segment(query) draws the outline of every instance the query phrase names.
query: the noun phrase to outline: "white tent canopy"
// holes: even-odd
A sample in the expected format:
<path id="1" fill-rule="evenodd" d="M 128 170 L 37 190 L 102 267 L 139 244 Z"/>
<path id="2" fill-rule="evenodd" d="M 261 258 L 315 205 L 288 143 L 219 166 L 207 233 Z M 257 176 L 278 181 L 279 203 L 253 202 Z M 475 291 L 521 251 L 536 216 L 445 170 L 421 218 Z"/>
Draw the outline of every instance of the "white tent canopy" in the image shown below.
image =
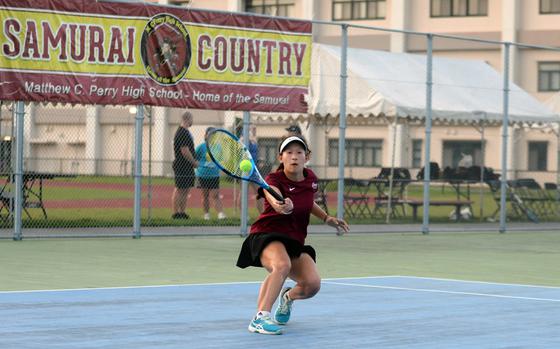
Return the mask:
<path id="1" fill-rule="evenodd" d="M 348 115 L 371 117 L 382 116 L 417 119 L 424 119 L 426 115 L 426 55 L 395 53 L 362 49 L 348 48 L 347 55 L 347 64 L 348 70 L 346 111 Z M 433 57 L 432 119 L 446 121 L 471 122 L 480 118 L 485 114 L 487 121 L 502 122 L 503 94 L 503 76 L 484 61 Z M 310 83 L 309 114 L 320 115 L 337 115 L 340 109 L 339 100 L 340 76 L 340 47 L 314 43 L 313 50 L 312 79 Z M 558 122 L 558 116 L 532 96 L 512 83 L 510 87 L 509 108 L 509 122 L 538 123 Z"/>
<path id="2" fill-rule="evenodd" d="M 550 108 L 553 112 L 557 114 L 557 121 L 558 123 L 552 125 L 552 129 L 556 131 L 559 136 L 560 136 L 559 131 L 560 133 L 560 92 L 558 92 L 544 102 L 545 105 Z M 560 148 L 560 143 L 559 141 L 558 147 Z M 558 170 L 560 174 L 560 169 L 558 169 Z"/>
<path id="3" fill-rule="evenodd" d="M 544 102 L 544 104 L 548 107 L 554 112 L 558 114 L 560 118 L 560 92 L 555 94 Z"/>

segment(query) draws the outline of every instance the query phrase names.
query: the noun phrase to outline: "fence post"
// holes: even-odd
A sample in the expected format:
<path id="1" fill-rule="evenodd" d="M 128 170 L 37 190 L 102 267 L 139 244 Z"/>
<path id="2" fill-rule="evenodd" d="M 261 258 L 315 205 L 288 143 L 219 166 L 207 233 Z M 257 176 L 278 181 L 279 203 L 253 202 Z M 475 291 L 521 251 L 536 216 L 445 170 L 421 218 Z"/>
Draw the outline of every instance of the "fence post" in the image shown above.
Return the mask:
<path id="1" fill-rule="evenodd" d="M 22 220 L 23 198 L 23 162 L 24 140 L 23 141 L 24 133 L 24 121 L 25 109 L 24 102 L 18 100 L 15 104 L 16 128 L 16 146 L 15 169 L 14 173 L 15 181 L 15 186 L 14 191 L 15 195 L 15 199 L 13 207 L 14 211 L 14 231 L 13 240 L 18 241 L 22 240 Z"/>
<path id="2" fill-rule="evenodd" d="M 484 112 L 484 121 L 482 119 L 481 122 L 481 154 L 480 177 L 480 192 L 479 190 L 480 204 L 479 211 L 480 221 L 483 222 L 484 220 L 484 187 L 485 179 L 484 181 L 485 159 L 485 125 L 484 123 L 487 114 Z"/>
<path id="3" fill-rule="evenodd" d="M 248 233 L 248 182 L 242 179 L 241 184 L 241 191 L 240 195 L 241 199 L 241 236 L 246 236 Z M 242 134 L 243 138 L 243 142 L 248 150 L 250 139 L 249 140 L 250 117 L 250 112 L 244 110 L 243 115 L 243 129 Z M 236 202 L 236 200 L 233 201 Z"/>
<path id="4" fill-rule="evenodd" d="M 432 77 L 432 55 L 433 35 L 428 33 L 427 38 L 427 52 L 426 75 L 426 107 L 425 130 L 425 154 L 424 167 L 423 214 L 422 234 L 429 234 L 430 190 L 430 156 L 431 148 L 430 150 L 432 126 L 432 84 L 433 86 Z"/>
<path id="5" fill-rule="evenodd" d="M 560 216 L 560 122 L 558 122 L 557 125 L 557 134 L 556 132 L 557 138 L 557 159 L 556 180 L 556 200 L 555 204 L 556 204 L 557 211 L 556 213 L 559 218 Z"/>
<path id="6" fill-rule="evenodd" d="M 133 237 L 137 239 L 141 237 L 140 225 L 141 217 L 141 191 L 142 169 L 142 130 L 144 118 L 144 105 L 138 105 L 135 120 L 135 151 L 134 174 L 134 206 L 133 229 Z"/>
<path id="7" fill-rule="evenodd" d="M 510 42 L 504 43 L 503 70 L 503 109 L 502 132 L 502 171 L 501 178 L 500 201 L 500 216 L 499 233 L 506 233 L 506 214 L 507 210 L 506 203 L 507 181 L 507 158 L 509 115 L 508 116 L 509 100 L 509 56 Z"/>
<path id="8" fill-rule="evenodd" d="M 339 129 L 338 152 L 338 182 L 337 205 L 337 219 L 344 219 L 344 180 L 345 158 L 345 142 L 346 120 L 346 98 L 347 76 L 347 57 L 348 35 L 348 25 L 344 23 L 341 27 L 342 33 L 341 57 L 340 78 L 340 94 L 339 105 L 340 109 L 339 116 Z"/>

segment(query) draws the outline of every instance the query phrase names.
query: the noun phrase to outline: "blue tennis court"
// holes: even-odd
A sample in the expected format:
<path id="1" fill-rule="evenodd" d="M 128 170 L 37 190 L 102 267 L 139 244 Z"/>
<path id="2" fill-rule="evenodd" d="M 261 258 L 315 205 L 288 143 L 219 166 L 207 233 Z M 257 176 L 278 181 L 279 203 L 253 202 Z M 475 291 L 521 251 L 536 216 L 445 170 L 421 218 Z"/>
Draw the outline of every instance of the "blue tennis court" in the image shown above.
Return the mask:
<path id="1" fill-rule="evenodd" d="M 400 276 L 325 279 L 320 293 L 312 299 L 295 303 L 292 319 L 281 336 L 268 336 L 247 332 L 248 322 L 254 313 L 259 282 L 67 290 L 56 291 L 0 292 L 0 340 L 3 348 L 137 348 L 284 348 L 305 346 L 312 348 L 560 348 L 560 288 Z"/>

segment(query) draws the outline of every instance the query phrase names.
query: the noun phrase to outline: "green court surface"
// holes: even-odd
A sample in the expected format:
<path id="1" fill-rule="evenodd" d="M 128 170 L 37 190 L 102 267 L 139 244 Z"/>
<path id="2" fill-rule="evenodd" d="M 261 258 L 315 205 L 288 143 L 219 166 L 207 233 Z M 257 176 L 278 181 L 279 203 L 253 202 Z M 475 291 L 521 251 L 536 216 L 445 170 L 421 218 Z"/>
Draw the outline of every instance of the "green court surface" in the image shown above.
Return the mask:
<path id="1" fill-rule="evenodd" d="M 264 271 L 258 268 L 238 269 L 235 264 L 242 238 L 235 236 L 197 236 L 193 237 L 144 237 L 140 239 L 121 238 L 73 239 L 37 239 L 18 241 L 0 240 L 0 291 L 62 289 L 131 286 L 251 281 L 263 280 Z M 484 233 L 433 233 L 429 235 L 406 233 L 349 234 L 341 237 L 335 235 L 313 234 L 308 237 L 308 243 L 314 246 L 318 253 L 318 266 L 323 278 L 400 275 L 551 286 L 560 286 L 560 233 L 554 231 L 534 232 Z"/>

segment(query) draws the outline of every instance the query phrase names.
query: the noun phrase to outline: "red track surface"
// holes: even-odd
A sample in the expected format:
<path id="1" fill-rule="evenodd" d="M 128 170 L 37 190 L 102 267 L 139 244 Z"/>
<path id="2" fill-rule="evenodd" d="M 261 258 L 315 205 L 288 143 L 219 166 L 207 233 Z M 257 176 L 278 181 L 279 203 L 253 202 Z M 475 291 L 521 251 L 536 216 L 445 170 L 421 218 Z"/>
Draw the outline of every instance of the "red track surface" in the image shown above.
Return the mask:
<path id="1" fill-rule="evenodd" d="M 101 199 L 89 199 L 53 200 L 48 198 L 44 198 L 44 203 L 46 208 L 105 208 L 109 207 L 118 208 L 129 208 L 133 206 L 133 198 L 127 199 L 118 198 L 112 199 L 109 197 Z M 43 182 L 44 187 L 62 187 L 84 189 L 90 190 L 95 189 L 122 191 L 133 193 L 135 187 L 131 184 L 91 183 L 83 183 L 63 182 L 47 180 Z M 171 198 L 174 187 L 170 185 L 158 185 L 152 187 L 152 208 L 164 208 L 171 207 Z M 201 189 L 194 188 L 190 190 L 190 195 L 187 205 L 190 207 L 202 207 Z M 233 207 L 233 188 L 220 189 L 224 207 Z M 143 185 L 141 190 L 143 197 L 141 206 L 147 208 L 149 204 L 147 196 L 149 189 L 147 185 Z M 254 199 L 251 194 L 249 204 L 254 206 Z"/>

